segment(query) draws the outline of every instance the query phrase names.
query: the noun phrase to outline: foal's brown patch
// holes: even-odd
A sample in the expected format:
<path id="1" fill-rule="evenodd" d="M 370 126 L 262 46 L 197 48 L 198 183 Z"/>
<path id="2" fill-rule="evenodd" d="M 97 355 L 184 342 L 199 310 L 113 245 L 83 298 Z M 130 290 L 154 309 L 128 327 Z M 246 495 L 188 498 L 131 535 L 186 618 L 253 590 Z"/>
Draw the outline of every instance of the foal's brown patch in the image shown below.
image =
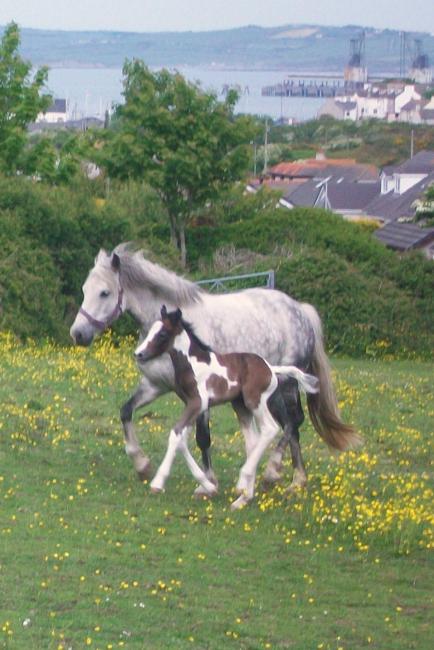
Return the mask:
<path id="1" fill-rule="evenodd" d="M 228 377 L 230 382 L 234 381 L 238 383 L 238 392 L 242 388 L 243 399 L 248 407 L 253 410 L 258 407 L 263 393 L 270 384 L 272 376 L 272 371 L 261 356 L 251 353 L 229 353 L 227 354 L 216 354 L 217 358 L 220 364 L 226 367 Z"/>
<path id="2" fill-rule="evenodd" d="M 213 396 L 213 399 L 218 401 L 222 399 L 226 399 L 228 391 L 228 383 L 225 377 L 213 374 L 206 380 L 206 387 L 208 392 L 212 392 Z"/>

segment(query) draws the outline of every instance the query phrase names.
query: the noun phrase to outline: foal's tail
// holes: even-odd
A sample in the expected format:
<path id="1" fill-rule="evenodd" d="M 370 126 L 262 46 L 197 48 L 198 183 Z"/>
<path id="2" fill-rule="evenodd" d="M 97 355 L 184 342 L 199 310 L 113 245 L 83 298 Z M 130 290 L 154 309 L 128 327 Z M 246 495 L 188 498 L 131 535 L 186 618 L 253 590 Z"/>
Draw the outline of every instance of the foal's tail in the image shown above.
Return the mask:
<path id="1" fill-rule="evenodd" d="M 342 421 L 332 380 L 330 364 L 324 348 L 323 336 L 321 322 L 318 314 L 314 307 L 306 303 L 302 303 L 301 308 L 311 323 L 314 330 L 315 338 L 314 352 L 310 370 L 319 380 L 319 391 L 315 394 L 307 394 L 307 401 L 310 418 L 316 430 L 329 446 L 340 451 L 344 451 L 362 444 L 362 436 L 351 426 Z"/>
<path id="2" fill-rule="evenodd" d="M 318 378 L 310 374 L 304 372 L 295 366 L 270 366 L 276 375 L 283 375 L 290 376 L 297 380 L 299 385 L 307 394 L 311 394 L 318 393 L 319 389 L 319 383 Z"/>

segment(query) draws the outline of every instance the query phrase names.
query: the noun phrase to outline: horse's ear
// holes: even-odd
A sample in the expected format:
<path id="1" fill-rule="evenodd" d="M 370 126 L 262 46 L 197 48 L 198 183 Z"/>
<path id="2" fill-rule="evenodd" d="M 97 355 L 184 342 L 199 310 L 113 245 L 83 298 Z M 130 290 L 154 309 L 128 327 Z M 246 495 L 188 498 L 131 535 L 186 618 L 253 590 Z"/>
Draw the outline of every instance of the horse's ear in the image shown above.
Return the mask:
<path id="1" fill-rule="evenodd" d="M 113 270 L 118 272 L 120 269 L 120 260 L 119 256 L 115 253 L 112 254 L 111 262 L 112 268 Z"/>
<path id="2" fill-rule="evenodd" d="M 167 316 L 167 310 L 165 305 L 163 305 L 161 309 L 161 316 L 162 318 L 166 318 Z"/>
<path id="3" fill-rule="evenodd" d="M 95 264 L 99 263 L 101 260 L 101 262 L 107 258 L 108 256 L 107 251 L 106 253 L 105 249 L 100 249 L 94 261 Z"/>
<path id="4" fill-rule="evenodd" d="M 175 315 L 176 321 L 180 321 L 182 318 L 182 312 L 180 308 L 177 308 Z"/>

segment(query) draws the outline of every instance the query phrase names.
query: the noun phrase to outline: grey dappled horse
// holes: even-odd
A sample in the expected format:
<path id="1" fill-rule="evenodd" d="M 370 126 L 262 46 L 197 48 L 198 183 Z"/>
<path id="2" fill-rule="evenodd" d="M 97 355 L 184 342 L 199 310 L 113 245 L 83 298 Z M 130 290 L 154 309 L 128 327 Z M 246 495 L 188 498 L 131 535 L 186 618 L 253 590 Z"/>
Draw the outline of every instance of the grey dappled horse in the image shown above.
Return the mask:
<path id="1" fill-rule="evenodd" d="M 187 321 L 192 324 L 198 336 L 219 352 L 253 352 L 262 355 L 271 365 L 293 365 L 316 376 L 319 382 L 319 393 L 307 395 L 308 410 L 315 429 L 330 447 L 343 451 L 359 443 L 359 437 L 353 428 L 342 421 L 338 408 L 328 360 L 324 347 L 320 317 L 311 305 L 296 301 L 280 291 L 261 288 L 255 288 L 227 294 L 209 294 L 197 285 L 146 259 L 141 251 L 134 251 L 126 244 L 119 244 L 111 254 L 101 250 L 83 286 L 84 300 L 70 331 L 71 336 L 77 345 L 90 345 L 94 338 L 126 311 L 132 314 L 140 326 L 142 337 L 146 336 L 150 327 L 158 319 L 163 302 L 171 309 L 181 307 Z M 151 402 L 159 396 L 173 390 L 175 385 L 173 367 L 168 354 L 139 367 L 143 376 L 137 390 L 121 409 L 121 418 L 124 430 L 126 452 L 131 459 L 140 478 L 149 478 L 150 460 L 141 449 L 134 430 L 132 419 L 135 410 Z M 283 454 L 293 435 L 299 441 L 299 427 L 304 419 L 296 380 L 282 381 L 281 389 L 292 426 L 286 428 L 283 436 L 270 458 L 265 473 L 266 480 L 273 482 L 279 480 Z M 216 481 L 211 464 L 208 419 L 206 415 L 199 418 L 196 437 L 201 450 L 205 473 L 211 481 Z M 305 486 L 307 475 L 296 472 L 290 487 Z M 201 493 L 201 485 L 196 492 Z"/>

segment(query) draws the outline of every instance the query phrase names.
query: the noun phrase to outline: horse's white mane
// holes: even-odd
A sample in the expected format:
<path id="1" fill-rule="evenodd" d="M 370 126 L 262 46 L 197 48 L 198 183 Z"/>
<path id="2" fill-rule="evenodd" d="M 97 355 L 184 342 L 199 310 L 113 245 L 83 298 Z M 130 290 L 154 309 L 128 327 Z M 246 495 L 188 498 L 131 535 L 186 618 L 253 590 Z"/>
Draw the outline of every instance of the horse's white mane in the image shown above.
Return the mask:
<path id="1" fill-rule="evenodd" d="M 121 243 L 112 251 L 120 257 L 120 265 L 121 283 L 125 288 L 132 289 L 146 286 L 158 297 L 173 305 L 186 305 L 200 301 L 203 291 L 194 283 L 168 270 L 161 266 L 146 259 L 142 251 L 133 249 L 131 243 Z"/>

